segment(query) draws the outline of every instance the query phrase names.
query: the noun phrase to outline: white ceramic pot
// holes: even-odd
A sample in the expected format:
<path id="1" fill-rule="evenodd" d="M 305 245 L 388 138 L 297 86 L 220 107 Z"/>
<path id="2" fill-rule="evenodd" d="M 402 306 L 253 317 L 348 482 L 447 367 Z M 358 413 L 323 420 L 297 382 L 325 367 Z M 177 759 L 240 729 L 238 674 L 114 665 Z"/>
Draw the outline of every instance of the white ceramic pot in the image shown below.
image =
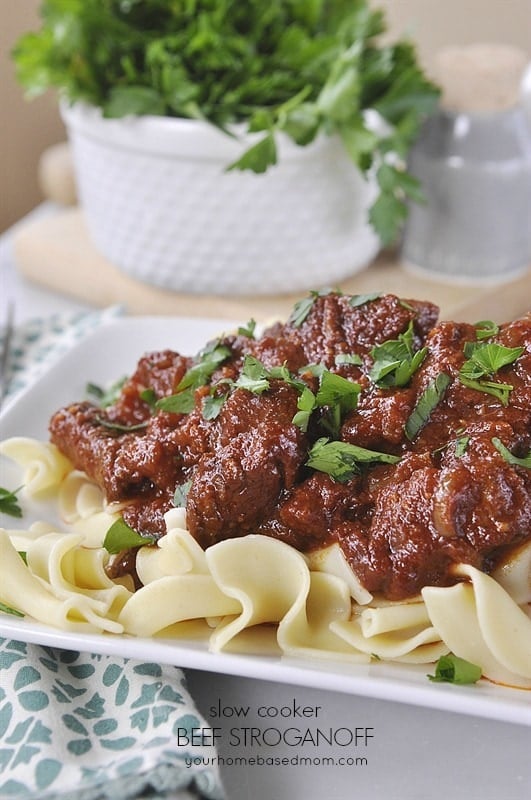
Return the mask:
<path id="1" fill-rule="evenodd" d="M 98 250 L 122 271 L 148 284 L 188 293 L 219 294 L 275 294 L 331 286 L 366 266 L 378 251 L 380 242 L 366 220 L 368 206 L 372 203 L 377 188 L 353 167 L 338 139 L 324 136 L 309 147 L 298 147 L 286 138 L 279 142 L 279 164 L 262 174 L 225 170 L 248 147 L 249 137 L 233 138 L 200 121 L 155 116 L 103 119 L 98 109 L 79 104 L 61 107 L 72 148 L 79 194 L 89 231 Z"/>

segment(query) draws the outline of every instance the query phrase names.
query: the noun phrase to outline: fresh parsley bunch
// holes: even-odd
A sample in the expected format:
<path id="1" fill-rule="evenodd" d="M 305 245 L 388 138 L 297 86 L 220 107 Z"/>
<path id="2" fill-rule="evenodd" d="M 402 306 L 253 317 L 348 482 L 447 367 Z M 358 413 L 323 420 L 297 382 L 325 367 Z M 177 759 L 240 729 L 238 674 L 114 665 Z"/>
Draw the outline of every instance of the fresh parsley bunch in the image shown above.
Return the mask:
<path id="1" fill-rule="evenodd" d="M 339 135 L 353 162 L 365 173 L 375 167 L 380 193 L 370 212 L 370 220 L 385 245 L 393 241 L 405 217 L 405 199 L 420 199 L 419 186 L 401 165 L 425 114 L 433 108 L 438 93 L 418 64 L 414 46 L 406 41 L 383 46 L 376 39 L 385 29 L 383 12 L 370 9 L 367 0 L 136 0 L 42 0 L 43 25 L 39 32 L 24 34 L 13 51 L 19 81 L 33 95 L 56 86 L 68 101 L 83 101 L 101 108 L 105 116 L 162 115 L 206 120 L 226 131 L 240 122 L 251 132 L 263 132 L 263 136 L 230 167 L 262 173 L 277 162 L 276 134 L 281 131 L 302 147 L 322 133 Z M 367 124 L 367 110 L 376 110 L 384 122 L 385 133 Z"/>

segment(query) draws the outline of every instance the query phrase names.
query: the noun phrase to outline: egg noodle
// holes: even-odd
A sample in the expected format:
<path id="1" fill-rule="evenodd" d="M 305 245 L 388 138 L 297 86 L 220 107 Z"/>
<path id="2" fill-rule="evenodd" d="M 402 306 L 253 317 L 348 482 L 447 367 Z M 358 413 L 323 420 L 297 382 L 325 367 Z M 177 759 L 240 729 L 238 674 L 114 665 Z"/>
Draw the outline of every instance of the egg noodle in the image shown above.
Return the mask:
<path id="1" fill-rule="evenodd" d="M 494 682 L 531 690 L 531 544 L 524 545 L 490 576 L 464 563 L 455 568 L 456 584 L 448 588 L 425 586 L 419 596 L 396 603 L 374 597 L 363 588 L 336 545 L 303 555 L 287 543 L 259 534 L 221 541 L 203 550 L 186 529 L 185 510 L 176 507 L 165 514 L 166 533 L 155 545 L 143 546 L 137 550 L 136 570 L 142 586 L 136 590 L 130 575 L 112 581 L 105 568 L 113 558 L 102 545 L 110 525 L 121 516 L 118 508 L 106 504 L 99 488 L 72 466 L 53 444 L 16 436 L 0 444 L 0 452 L 19 466 L 24 496 L 29 500 L 53 497 L 63 523 L 61 530 L 43 521 L 31 524 L 26 530 L 0 528 L 0 602 L 36 620 L 66 631 L 149 636 L 185 636 L 191 621 L 198 621 L 212 651 L 237 650 L 247 631 L 261 625 L 276 632 L 276 647 L 283 655 L 357 663 L 377 660 L 427 664 L 450 652 L 481 667 L 483 676 Z"/>

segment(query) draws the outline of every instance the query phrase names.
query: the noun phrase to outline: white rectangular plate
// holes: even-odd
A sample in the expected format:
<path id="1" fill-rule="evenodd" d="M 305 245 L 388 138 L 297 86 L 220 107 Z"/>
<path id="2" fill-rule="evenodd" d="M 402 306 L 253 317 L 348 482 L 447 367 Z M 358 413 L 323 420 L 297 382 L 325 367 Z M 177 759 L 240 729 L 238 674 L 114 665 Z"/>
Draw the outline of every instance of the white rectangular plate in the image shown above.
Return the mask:
<path id="1" fill-rule="evenodd" d="M 531 692 L 497 686 L 484 681 L 472 686 L 455 686 L 431 683 L 426 676 L 434 670 L 431 665 L 413 666 L 390 663 L 375 663 L 367 665 L 349 665 L 327 660 L 298 660 L 277 655 L 255 655 L 228 653 L 215 654 L 208 651 L 205 643 L 192 639 L 143 639 L 125 636 L 79 634 L 60 631 L 27 619 L 0 613 L 0 636 L 56 647 L 157 661 L 182 667 L 229 675 L 235 675 L 410 704 L 509 722 L 531 725 Z M 0 418 L 0 438 L 18 435 L 47 439 L 48 420 L 59 407 L 84 398 L 87 381 L 104 385 L 132 372 L 140 356 L 147 351 L 168 348 L 193 356 L 211 338 L 233 327 L 226 321 L 155 317 L 118 319 L 97 330 L 61 358 L 34 384 L 14 402 L 8 405 Z M 48 509 L 36 503 L 30 508 L 25 504 L 22 526 L 49 513 Z M 18 475 L 11 465 L 3 460 L 1 484 L 12 489 L 15 485 Z M 14 528 L 18 521 L 3 518 L 2 523 Z"/>

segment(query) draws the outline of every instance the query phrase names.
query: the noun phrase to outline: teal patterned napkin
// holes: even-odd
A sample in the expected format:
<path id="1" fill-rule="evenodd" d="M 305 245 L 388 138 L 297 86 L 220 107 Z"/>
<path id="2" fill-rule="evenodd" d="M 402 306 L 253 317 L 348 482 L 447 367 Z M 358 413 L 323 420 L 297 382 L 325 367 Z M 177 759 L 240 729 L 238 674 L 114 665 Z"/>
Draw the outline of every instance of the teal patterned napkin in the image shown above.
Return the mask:
<path id="1" fill-rule="evenodd" d="M 7 364 L 7 386 L 6 397 L 13 397 L 27 386 L 32 384 L 56 360 L 78 342 L 100 326 L 121 315 L 121 307 L 115 306 L 99 312 L 81 312 L 52 315 L 46 318 L 38 318 L 32 319 L 16 327 L 11 338 L 9 356 Z M 0 332 L 0 347 L 3 346 L 6 332 L 4 328 Z"/>
<path id="2" fill-rule="evenodd" d="M 136 797 L 165 797 L 168 792 L 187 788 L 196 790 L 204 797 L 218 800 L 223 796 L 218 775 L 209 765 L 216 755 L 213 748 L 193 746 L 193 752 L 177 745 L 178 738 L 187 739 L 185 732 L 204 725 L 186 688 L 183 674 L 180 668 L 101 655 L 93 655 L 0 639 L 0 797 L 93 800 L 119 800 Z"/>
<path id="3" fill-rule="evenodd" d="M 179 668 L 115 657 L 62 650 L 0 638 L 0 798 L 22 800 L 130 800 L 134 798 L 168 798 L 186 800 L 201 797 L 211 800 L 222 800 L 224 794 L 216 764 L 216 750 L 208 745 L 188 750 L 178 742 L 188 740 L 182 729 L 207 727 L 186 688 L 184 674 Z M 12 335 L 6 401 L 30 384 L 70 347 L 100 325 L 120 314 L 120 308 L 111 308 L 102 312 L 61 315 L 31 321 L 17 328 Z"/>

